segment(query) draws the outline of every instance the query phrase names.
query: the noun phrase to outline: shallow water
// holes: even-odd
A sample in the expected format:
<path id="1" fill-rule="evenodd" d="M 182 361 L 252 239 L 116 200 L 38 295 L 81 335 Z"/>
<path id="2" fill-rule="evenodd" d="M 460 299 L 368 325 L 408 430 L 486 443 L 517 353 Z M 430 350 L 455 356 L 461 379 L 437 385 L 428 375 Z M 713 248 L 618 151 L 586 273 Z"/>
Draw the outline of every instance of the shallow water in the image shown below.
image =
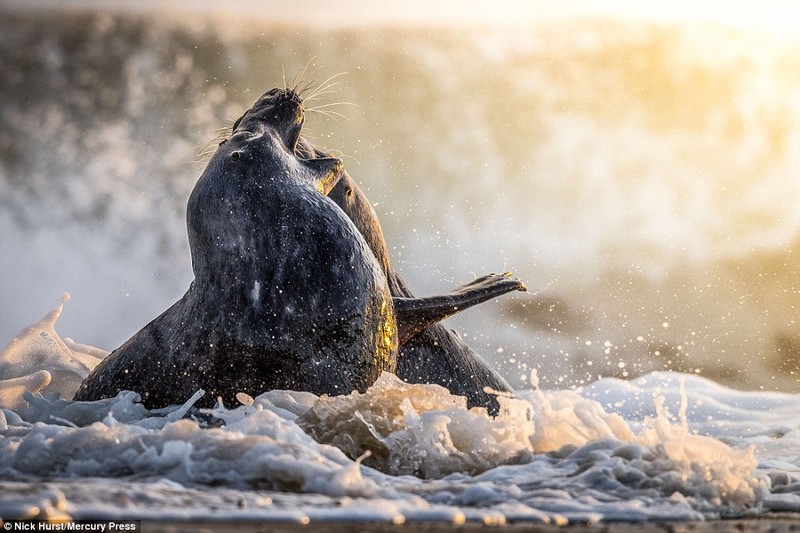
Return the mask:
<path id="1" fill-rule="evenodd" d="M 483 24 L 468 28 L 415 21 L 327 25 L 316 16 L 302 21 L 270 18 L 269 12 L 213 14 L 210 7 L 162 12 L 151 4 L 132 12 L 93 7 L 62 12 L 53 4 L 7 3 L 0 8 L 0 344 L 53 307 L 63 289 L 73 294 L 59 328 L 87 345 L 58 336 L 59 308 L 19 335 L 0 356 L 0 517 L 187 519 L 476 523 L 694 520 L 800 511 L 800 429 L 798 248 L 800 240 L 800 66 L 795 28 L 781 37 L 711 24 L 547 17 L 509 28 Z M 191 276 L 184 221 L 186 198 L 201 168 L 192 162 L 220 125 L 246 108 L 264 89 L 300 72 L 313 56 L 319 79 L 347 70 L 330 102 L 350 120 L 309 119 L 309 132 L 319 144 L 342 151 L 349 170 L 376 204 L 396 265 L 419 294 L 440 292 L 485 272 L 514 270 L 536 295 L 504 297 L 449 321 L 519 389 L 494 420 L 438 387 L 403 384 L 387 374 L 365 394 L 331 398 L 277 390 L 199 415 L 190 405 L 149 413 L 131 392 L 101 402 L 64 402 L 101 357 L 151 319 L 184 293 Z"/>
<path id="2" fill-rule="evenodd" d="M 74 364 L 90 347 L 62 341 L 54 330 L 63 304 L 20 334 L 0 356 L 0 365 L 21 358 L 40 362 L 38 367 L 4 366 L 8 379 L 0 381 L 0 518 L 115 518 L 313 521 L 348 520 L 399 523 L 421 521 L 445 523 L 594 523 L 600 521 L 666 521 L 761 516 L 770 512 L 800 511 L 800 394 L 735 391 L 698 376 L 671 372 L 653 373 L 631 381 L 604 378 L 577 390 L 526 389 L 501 398 L 501 414 L 494 419 L 438 386 L 406 384 L 386 373 L 364 394 L 321 398 L 309 393 L 271 391 L 254 398 L 239 394 L 240 406 L 219 406 L 199 413 L 190 409 L 200 392 L 186 404 L 149 413 L 133 392 L 94 402 L 58 401 L 91 367 Z M 37 395 L 25 391 L 17 382 L 36 383 Z"/>

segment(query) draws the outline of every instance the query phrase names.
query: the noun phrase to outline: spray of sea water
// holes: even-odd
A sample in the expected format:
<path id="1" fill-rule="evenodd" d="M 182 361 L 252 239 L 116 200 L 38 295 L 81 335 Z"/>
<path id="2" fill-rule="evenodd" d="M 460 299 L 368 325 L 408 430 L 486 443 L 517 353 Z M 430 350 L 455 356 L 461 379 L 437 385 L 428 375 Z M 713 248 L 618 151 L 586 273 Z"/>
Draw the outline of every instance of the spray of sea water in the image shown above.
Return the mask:
<path id="1" fill-rule="evenodd" d="M 0 518 L 141 517 L 156 519 L 373 520 L 501 523 L 690 520 L 800 512 L 800 399 L 797 379 L 800 338 L 798 272 L 800 176 L 800 49 L 795 39 L 773 40 L 733 29 L 596 20 L 549 21 L 516 28 L 379 27 L 276 22 L 264 13 L 182 13 L 45 9 L 0 8 L 0 340 L 12 339 L 0 357 Z M 351 101 L 345 121 L 308 120 L 315 143 L 343 150 L 348 168 L 376 205 L 396 266 L 418 294 L 442 292 L 480 272 L 512 270 L 541 294 L 492 301 L 449 322 L 519 390 L 501 397 L 502 412 L 495 419 L 436 386 L 409 385 L 385 374 L 365 393 L 331 398 L 276 390 L 204 411 L 187 404 L 157 411 L 145 410 L 134 390 L 97 403 L 67 400 L 96 363 L 122 342 L 184 293 L 191 276 L 184 218 L 186 199 L 199 172 L 195 155 L 225 120 L 238 115 L 268 86 L 281 84 L 281 71 L 300 72 L 311 57 L 334 72 L 348 72 L 332 101 Z M 34 325 L 65 289 L 74 295 Z M 86 345 L 58 335 L 54 327 L 67 303 L 58 328 Z"/>
<path id="2" fill-rule="evenodd" d="M 533 372 L 530 389 L 499 397 L 501 414 L 493 419 L 481 408 L 466 409 L 466 401 L 435 385 L 408 385 L 387 372 L 367 392 L 335 397 L 288 391 L 269 391 L 255 398 L 239 393 L 239 404 L 198 411 L 192 407 L 202 390 L 181 405 L 149 412 L 135 392 L 122 392 L 115 398 L 89 402 L 65 401 L 104 353 L 59 337 L 54 328 L 63 304 L 15 338 L 0 356 L 5 379 L 0 382 L 0 515 L 4 518 L 62 518 L 255 519 L 299 521 L 362 520 L 398 523 L 418 521 L 502 523 L 524 521 L 551 523 L 614 521 L 690 520 L 758 515 L 770 511 L 799 511 L 800 395 L 737 392 L 696 376 L 670 372 L 648 374 L 630 382 L 605 378 L 578 390 L 540 390 Z"/>

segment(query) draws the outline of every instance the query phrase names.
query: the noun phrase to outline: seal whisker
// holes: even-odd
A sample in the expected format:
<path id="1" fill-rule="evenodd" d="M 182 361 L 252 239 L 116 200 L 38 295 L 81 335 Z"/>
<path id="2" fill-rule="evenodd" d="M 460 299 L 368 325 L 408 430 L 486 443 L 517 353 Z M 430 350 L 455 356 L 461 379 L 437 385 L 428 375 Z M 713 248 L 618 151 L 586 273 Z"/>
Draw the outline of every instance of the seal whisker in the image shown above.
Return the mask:
<path id="1" fill-rule="evenodd" d="M 236 122 L 236 118 L 230 117 L 223 120 L 220 127 L 216 130 L 213 137 L 208 141 L 195 147 L 197 159 L 190 162 L 196 164 L 206 164 L 210 158 L 214 153 L 219 145 L 229 140 L 232 134 L 233 124 Z"/>
<path id="2" fill-rule="evenodd" d="M 309 109 L 306 111 L 311 112 L 319 113 L 329 117 L 335 120 L 339 117 L 349 121 L 350 118 L 342 114 L 335 111 L 322 109 Z"/>
<path id="3" fill-rule="evenodd" d="M 320 85 L 315 88 L 308 97 L 303 98 L 307 100 L 312 100 L 319 97 L 322 94 L 328 93 L 334 87 L 340 85 L 340 82 L 332 82 Z"/>
<path id="4" fill-rule="evenodd" d="M 311 112 L 315 112 L 321 114 L 330 118 L 337 119 L 331 113 L 326 111 L 320 110 L 312 111 L 314 110 L 308 110 Z"/>
<path id="5" fill-rule="evenodd" d="M 336 91 L 332 89 L 328 89 L 330 90 L 326 90 L 319 92 L 315 92 L 312 97 L 303 98 L 306 103 L 307 102 L 314 100 L 320 97 L 321 96 L 328 94 L 335 93 Z M 338 85 L 338 83 L 334 84 L 331 85 Z"/>
<path id="6" fill-rule="evenodd" d="M 312 77 L 323 67 L 317 65 L 308 75 L 308 81 L 304 82 L 305 74 L 298 82 L 294 90 L 299 95 L 301 95 L 307 91 L 312 87 L 316 86 L 317 84 L 316 80 Z"/>
<path id="7" fill-rule="evenodd" d="M 237 122 L 238 118 L 232 116 L 227 118 L 222 121 L 222 126 L 218 130 L 218 135 L 224 135 L 226 138 L 226 140 L 229 139 L 232 134 L 234 124 Z"/>
<path id="8" fill-rule="evenodd" d="M 332 82 L 325 86 L 318 87 L 314 90 L 310 96 L 303 98 L 307 102 L 316 99 L 323 95 L 336 92 L 333 88 L 341 84 L 339 82 Z"/>
<path id="9" fill-rule="evenodd" d="M 302 96 L 300 97 L 302 97 L 303 93 L 307 92 L 310 88 L 315 86 L 317 82 L 313 79 L 309 79 L 308 81 L 304 83 L 302 87 L 299 87 L 300 84 L 298 84 L 298 88 L 296 90 L 297 94 Z M 311 75 L 315 74 L 313 73 L 313 71 Z"/>
<path id="10" fill-rule="evenodd" d="M 324 86 L 339 77 L 349 74 L 347 71 L 343 71 L 329 77 L 320 84 L 321 87 Z"/>
<path id="11" fill-rule="evenodd" d="M 303 99 L 309 99 L 313 98 L 317 96 L 319 92 L 324 91 L 334 86 L 336 84 L 332 84 L 333 80 L 341 76 L 348 74 L 347 72 L 341 72 L 332 76 L 320 83 L 316 90 L 311 93 L 308 97 Z M 335 83 L 338 84 L 338 82 Z"/>
<path id="12" fill-rule="evenodd" d="M 340 159 L 348 159 L 353 161 L 356 165 L 360 166 L 360 161 L 352 155 L 346 154 L 339 150 L 333 149 L 328 152 Z"/>
<path id="13" fill-rule="evenodd" d="M 310 111 L 317 110 L 334 106 L 339 105 L 347 105 L 356 106 L 357 108 L 357 104 L 350 102 L 343 101 L 339 102 L 336 102 L 325 104 L 318 105 L 311 108 L 308 108 L 307 111 Z"/>
<path id="14" fill-rule="evenodd" d="M 282 71 L 282 76 L 283 86 L 283 90 L 286 91 L 287 87 L 286 75 L 285 70 L 285 65 L 283 64 L 281 65 Z"/>
<path id="15" fill-rule="evenodd" d="M 341 101 L 343 102 L 335 102 L 311 107 L 306 110 L 308 112 L 313 112 L 320 113 L 326 116 L 333 118 L 340 117 L 345 119 L 349 121 L 351 119 L 343 114 L 330 108 L 334 106 L 341 105 L 348 105 L 357 106 L 357 104 Z"/>
<path id="16" fill-rule="evenodd" d="M 310 134 L 306 131 L 303 132 L 303 137 L 312 144 L 316 144 L 315 139 L 316 141 L 316 136 Z"/>
<path id="17" fill-rule="evenodd" d="M 313 61 L 313 56 L 305 65 L 303 69 L 299 73 L 295 71 L 295 75 L 291 78 L 290 85 L 295 88 L 297 81 L 298 83 L 298 79 L 302 79 L 303 76 L 310 62 Z"/>
<path id="18" fill-rule="evenodd" d="M 302 83 L 305 78 L 306 73 L 309 67 L 313 62 L 317 56 L 312 56 L 305 65 L 303 69 L 297 77 L 297 75 L 293 78 L 292 83 L 292 91 L 297 93 L 297 87 Z M 318 67 L 312 71 L 311 75 L 319 69 Z"/>

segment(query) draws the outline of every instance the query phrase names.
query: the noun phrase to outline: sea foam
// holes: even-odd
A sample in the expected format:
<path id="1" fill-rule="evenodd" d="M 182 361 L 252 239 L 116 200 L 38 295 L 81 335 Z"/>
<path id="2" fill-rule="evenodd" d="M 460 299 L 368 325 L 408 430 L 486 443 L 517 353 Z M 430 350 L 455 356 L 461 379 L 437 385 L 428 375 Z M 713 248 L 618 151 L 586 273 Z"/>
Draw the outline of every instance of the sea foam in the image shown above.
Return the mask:
<path id="1" fill-rule="evenodd" d="M 0 396 L 0 517 L 11 518 L 115 517 L 253 519 L 303 522 L 329 520 L 374 520 L 395 523 L 419 521 L 504 523 L 515 521 L 546 523 L 589 522 L 604 520 L 685 520 L 747 515 L 770 510 L 800 510 L 800 484 L 794 472 L 797 455 L 784 455 L 769 428 L 784 428 L 798 419 L 789 413 L 800 399 L 786 394 L 736 392 L 699 377 L 669 372 L 644 376 L 632 381 L 600 380 L 582 389 L 549 391 L 536 388 L 499 396 L 500 414 L 493 418 L 482 408 L 467 409 L 465 400 L 436 385 L 410 385 L 385 372 L 367 392 L 331 397 L 291 391 L 269 391 L 255 397 L 238 394 L 240 405 L 198 410 L 192 407 L 201 390 L 183 406 L 146 410 L 135 390 L 93 402 L 75 402 L 58 396 L 76 379 L 61 372 L 63 383 L 47 383 L 36 392 L 11 393 Z M 69 366 L 82 372 L 70 344 L 63 342 L 53 328 L 64 303 L 18 337 L 2 352 L 3 384 Z M 798 449 L 800 431 L 782 436 L 789 449 Z M 37 356 L 41 369 L 28 363 L 11 371 L 26 355 Z M 762 417 L 763 408 L 783 410 L 783 417 Z M 746 422 L 753 425 L 748 435 L 736 434 Z M 33 338 L 45 331 L 46 349 Z"/>

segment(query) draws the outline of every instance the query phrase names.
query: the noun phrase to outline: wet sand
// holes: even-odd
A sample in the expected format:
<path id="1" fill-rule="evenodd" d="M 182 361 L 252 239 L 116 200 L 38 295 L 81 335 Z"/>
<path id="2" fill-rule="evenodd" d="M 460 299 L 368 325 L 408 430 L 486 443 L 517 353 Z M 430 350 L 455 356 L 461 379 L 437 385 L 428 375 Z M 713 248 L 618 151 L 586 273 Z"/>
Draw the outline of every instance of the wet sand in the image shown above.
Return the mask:
<path id="1" fill-rule="evenodd" d="M 294 523 L 261 521 L 255 522 L 206 521 L 200 522 L 142 522 L 142 533 L 173 533 L 186 532 L 231 533 L 254 533 L 259 532 L 282 533 L 402 533 L 414 532 L 435 533 L 449 532 L 470 533 L 493 531 L 500 533 L 698 533 L 736 532 L 751 533 L 775 533 L 800 532 L 800 514 L 784 514 L 755 519 L 740 519 L 684 522 L 610 523 L 563 525 L 547 525 L 527 523 L 500 525 L 486 525 L 478 523 L 469 523 L 461 525 L 438 523 L 410 523 L 399 525 L 370 522 L 319 522 L 306 525 Z"/>

